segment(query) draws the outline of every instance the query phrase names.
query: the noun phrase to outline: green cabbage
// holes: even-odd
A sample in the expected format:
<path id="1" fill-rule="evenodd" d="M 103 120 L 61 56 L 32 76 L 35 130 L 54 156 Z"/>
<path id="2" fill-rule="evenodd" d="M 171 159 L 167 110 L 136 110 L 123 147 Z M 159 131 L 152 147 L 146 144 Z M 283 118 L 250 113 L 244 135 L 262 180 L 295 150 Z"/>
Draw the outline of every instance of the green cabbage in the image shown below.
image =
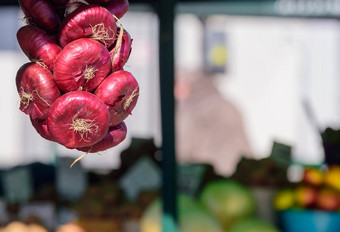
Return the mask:
<path id="1" fill-rule="evenodd" d="M 252 216 L 253 216 L 256 207 L 254 198 L 249 189 L 243 185 L 237 182 L 229 180 L 218 180 L 220 181 L 209 182 L 203 190 L 201 194 L 200 199 L 204 207 L 210 212 L 218 219 L 225 229 L 228 229 L 232 224 L 238 220 Z"/>
<path id="2" fill-rule="evenodd" d="M 192 198 L 188 196 L 184 195 L 179 195 L 179 214 L 178 212 L 180 232 L 223 232 L 222 228 L 218 221 Z M 161 212 L 162 214 L 161 205 L 161 201 L 158 199 L 151 204 L 146 210 L 143 215 L 141 221 L 141 232 L 161 232 Z"/>
<path id="3" fill-rule="evenodd" d="M 279 232 L 279 230 L 272 225 L 266 222 L 262 221 L 258 219 L 253 218 L 250 218 L 246 219 L 240 220 L 236 222 L 231 226 L 229 231 L 227 232 Z"/>

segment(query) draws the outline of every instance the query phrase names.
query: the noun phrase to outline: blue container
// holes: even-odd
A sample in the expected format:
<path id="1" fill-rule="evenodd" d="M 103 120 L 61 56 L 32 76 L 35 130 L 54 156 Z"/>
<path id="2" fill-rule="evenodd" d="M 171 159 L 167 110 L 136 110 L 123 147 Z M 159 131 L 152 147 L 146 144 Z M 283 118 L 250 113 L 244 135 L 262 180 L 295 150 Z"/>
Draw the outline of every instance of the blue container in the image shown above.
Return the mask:
<path id="1" fill-rule="evenodd" d="M 340 232 L 340 212 L 332 212 L 313 210 L 287 210 L 279 213 L 279 217 L 280 223 L 283 228 L 283 232 Z"/>

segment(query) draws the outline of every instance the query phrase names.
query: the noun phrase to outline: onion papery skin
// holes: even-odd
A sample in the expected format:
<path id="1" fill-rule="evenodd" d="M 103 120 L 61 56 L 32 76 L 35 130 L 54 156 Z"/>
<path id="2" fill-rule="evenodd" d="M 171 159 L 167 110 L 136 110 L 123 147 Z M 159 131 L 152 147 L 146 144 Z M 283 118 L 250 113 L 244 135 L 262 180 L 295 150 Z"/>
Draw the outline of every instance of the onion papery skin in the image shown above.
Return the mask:
<path id="1" fill-rule="evenodd" d="M 102 5 L 107 9 L 114 15 L 118 18 L 122 18 L 128 10 L 129 6 L 129 1 L 127 0 L 113 0 L 103 4 Z"/>
<path id="2" fill-rule="evenodd" d="M 34 24 L 50 33 L 57 33 L 61 22 L 59 17 L 53 5 L 49 1 L 45 0 L 20 0 L 19 2 L 22 9 L 30 24 Z"/>
<path id="3" fill-rule="evenodd" d="M 109 75 L 98 87 L 95 92 L 95 95 L 99 97 L 107 106 L 110 113 L 110 127 L 114 126 L 118 124 L 128 117 L 131 113 L 137 102 L 139 94 L 139 88 L 138 84 L 136 80 L 131 73 L 123 70 L 120 70 Z"/>
<path id="4" fill-rule="evenodd" d="M 20 110 L 26 114 L 30 115 L 31 119 L 46 119 L 49 109 L 52 104 L 60 95 L 59 90 L 53 79 L 52 73 L 48 70 L 35 63 L 26 63 L 18 70 L 16 78 L 16 84 L 17 90 L 21 99 L 20 104 Z M 31 99 L 28 100 L 25 95 L 31 96 Z"/>
<path id="5" fill-rule="evenodd" d="M 34 119 L 30 118 L 31 122 L 33 126 L 36 130 L 40 136 L 50 141 L 54 141 L 53 138 L 50 133 L 48 129 L 47 123 L 46 120 L 36 119 Z"/>
<path id="6" fill-rule="evenodd" d="M 125 64 L 128 60 L 131 52 L 132 47 L 132 40 L 130 35 L 125 29 L 123 32 L 122 40 L 121 44 L 116 53 L 115 52 L 115 47 L 117 42 L 115 42 L 110 50 L 110 54 L 112 61 L 112 69 L 113 73 L 115 71 L 121 70 Z M 119 28 L 117 31 L 119 32 Z"/>
<path id="7" fill-rule="evenodd" d="M 117 125 L 118 126 L 110 127 L 108 132 L 107 134 L 102 140 L 95 144 L 89 147 L 78 148 L 76 149 L 84 152 L 93 153 L 94 153 L 106 150 L 116 146 L 122 142 L 126 137 L 127 133 L 127 128 L 124 122 L 122 122 Z"/>
<path id="8" fill-rule="evenodd" d="M 35 26 L 28 25 L 20 28 L 17 33 L 17 39 L 20 46 L 22 50 L 28 58 L 32 61 L 38 61 L 44 63 L 52 72 L 54 64 L 56 58 L 61 51 L 61 47 L 57 43 L 57 37 L 52 35 L 47 35 L 45 31 L 42 30 Z"/>
<path id="9" fill-rule="evenodd" d="M 72 91 L 63 95 L 56 100 L 51 107 L 47 119 L 47 124 L 50 132 L 55 141 L 68 148 L 72 149 L 87 146 L 91 146 L 104 138 L 108 132 L 109 124 L 109 113 L 105 106 L 105 104 L 94 95 L 88 92 L 80 91 Z M 86 121 L 88 132 L 80 131 L 74 128 L 75 122 L 80 120 Z"/>
<path id="10" fill-rule="evenodd" d="M 91 39 L 83 38 L 72 42 L 65 47 L 60 53 L 55 61 L 54 70 L 54 78 L 58 86 L 62 91 L 67 92 L 71 91 L 82 90 L 91 92 L 98 86 L 111 71 L 111 62 L 109 53 L 105 46 L 99 42 Z"/>
<path id="11" fill-rule="evenodd" d="M 60 27 L 59 34 L 59 42 L 62 47 L 64 47 L 69 43 L 77 39 L 84 38 L 91 38 L 96 39 L 103 43 L 108 48 L 114 43 L 116 31 L 117 31 L 116 20 L 111 14 L 108 10 L 103 7 L 96 5 L 85 5 L 81 6 L 65 17 Z M 102 39 L 95 38 L 95 33 L 101 30 L 104 30 L 108 35 Z"/>

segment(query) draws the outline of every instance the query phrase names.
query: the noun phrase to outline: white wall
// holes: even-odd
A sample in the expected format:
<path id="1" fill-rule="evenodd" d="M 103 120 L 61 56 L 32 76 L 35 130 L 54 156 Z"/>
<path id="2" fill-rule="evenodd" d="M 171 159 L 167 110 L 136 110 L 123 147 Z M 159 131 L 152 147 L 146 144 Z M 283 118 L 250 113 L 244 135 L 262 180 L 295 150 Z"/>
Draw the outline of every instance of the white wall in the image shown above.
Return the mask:
<path id="1" fill-rule="evenodd" d="M 207 29 L 225 32 L 226 36 L 227 58 L 226 73 L 217 76 L 216 85 L 223 97 L 234 104 L 237 109 L 241 111 L 244 121 L 247 134 L 255 157 L 265 157 L 269 155 L 274 140 L 292 145 L 295 161 L 308 164 L 320 164 L 323 160 L 323 152 L 319 135 L 316 126 L 310 121 L 303 107 L 303 101 L 307 100 L 310 104 L 316 118 L 318 126 L 322 129 L 328 126 L 340 127 L 339 84 L 340 75 L 339 68 L 340 58 L 339 54 L 340 36 L 339 24 L 336 20 L 316 19 L 298 19 L 263 17 L 249 17 L 216 15 L 207 18 Z M 182 70 L 189 71 L 202 69 L 203 54 L 202 49 L 204 28 L 195 15 L 179 15 L 176 21 L 176 51 L 177 67 Z"/>
<path id="2" fill-rule="evenodd" d="M 228 99 L 233 101 L 242 112 L 252 147 L 257 157 L 263 157 L 269 155 L 273 139 L 290 144 L 294 147 L 294 154 L 296 161 L 311 164 L 318 164 L 324 159 L 319 135 L 306 116 L 302 103 L 304 99 L 308 99 L 317 117 L 318 122 L 322 127 L 340 123 L 338 97 L 339 77 L 339 38 L 340 34 L 339 25 L 336 21 L 328 20 L 286 19 L 242 17 L 224 17 L 225 30 L 228 36 L 229 60 L 229 72 L 218 80 L 218 86 L 222 94 Z M 220 24 L 221 17 L 215 21 Z M 214 23 L 211 17 L 210 23 Z"/>

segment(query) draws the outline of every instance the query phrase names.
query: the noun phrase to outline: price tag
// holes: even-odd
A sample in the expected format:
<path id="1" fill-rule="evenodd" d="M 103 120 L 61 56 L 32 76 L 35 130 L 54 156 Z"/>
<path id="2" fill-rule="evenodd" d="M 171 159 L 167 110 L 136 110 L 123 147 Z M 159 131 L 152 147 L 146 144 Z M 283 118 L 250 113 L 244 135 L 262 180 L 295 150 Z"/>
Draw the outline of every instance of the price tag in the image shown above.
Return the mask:
<path id="1" fill-rule="evenodd" d="M 26 167 L 19 167 L 21 168 L 17 168 L 7 171 L 5 171 L 2 176 L 2 179 L 5 196 L 7 202 L 12 203 L 19 203 L 26 202 L 30 199 L 33 194 L 33 185 L 32 174 L 30 169 Z"/>
<path id="2" fill-rule="evenodd" d="M 161 182 L 161 173 L 159 169 L 149 157 L 143 157 L 132 166 L 122 178 L 120 181 L 120 184 L 129 200 L 135 200 L 140 192 L 144 191 L 153 190 L 160 188 Z"/>
<path id="3" fill-rule="evenodd" d="M 61 157 L 59 161 L 57 168 L 57 174 L 56 172 L 57 179 L 56 181 L 58 193 L 62 199 L 70 201 L 75 201 L 80 199 L 83 195 L 86 189 L 87 185 L 87 178 L 86 174 L 81 165 L 74 165 L 71 169 L 70 166 L 74 159 L 65 157 Z"/>
<path id="4" fill-rule="evenodd" d="M 205 38 L 206 36 L 204 47 L 205 69 L 210 72 L 221 73 L 225 73 L 228 59 L 227 39 L 224 30 L 219 30 L 207 28 L 205 31 Z"/>
<path id="5" fill-rule="evenodd" d="M 284 168 L 287 168 L 292 162 L 291 157 L 292 159 L 291 150 L 292 150 L 291 146 L 287 145 L 274 141 L 271 153 L 271 158 L 275 161 L 276 161 L 278 165 Z"/>
<path id="6" fill-rule="evenodd" d="M 203 176 L 207 168 L 203 165 L 180 165 L 178 168 L 178 186 L 179 190 L 181 193 L 185 193 L 194 196 L 197 192 L 200 185 L 201 185 Z"/>

